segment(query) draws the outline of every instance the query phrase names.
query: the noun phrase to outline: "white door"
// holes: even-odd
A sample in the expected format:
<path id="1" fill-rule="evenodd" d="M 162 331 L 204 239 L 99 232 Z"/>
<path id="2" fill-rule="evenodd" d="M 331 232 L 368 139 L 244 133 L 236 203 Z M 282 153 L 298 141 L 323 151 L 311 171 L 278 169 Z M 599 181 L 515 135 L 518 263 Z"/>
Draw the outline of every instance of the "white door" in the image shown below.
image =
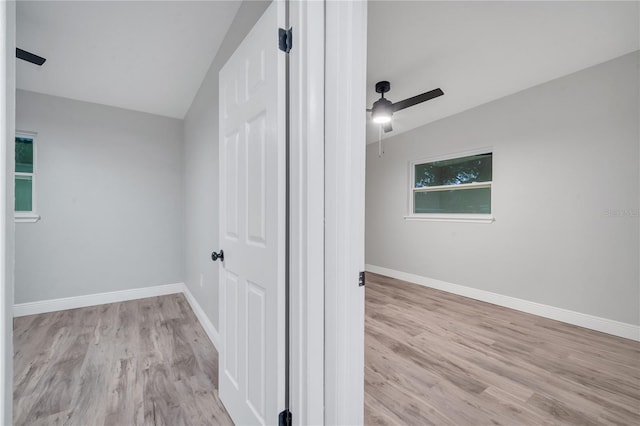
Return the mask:
<path id="1" fill-rule="evenodd" d="M 284 405 L 284 353 L 285 187 L 285 54 L 278 49 L 278 28 L 284 17 L 284 5 L 275 0 L 269 7 L 220 72 L 219 78 L 220 90 L 220 248 L 224 250 L 224 260 L 220 269 L 220 324 L 221 344 L 219 378 L 220 397 L 236 425 L 275 424 Z"/>

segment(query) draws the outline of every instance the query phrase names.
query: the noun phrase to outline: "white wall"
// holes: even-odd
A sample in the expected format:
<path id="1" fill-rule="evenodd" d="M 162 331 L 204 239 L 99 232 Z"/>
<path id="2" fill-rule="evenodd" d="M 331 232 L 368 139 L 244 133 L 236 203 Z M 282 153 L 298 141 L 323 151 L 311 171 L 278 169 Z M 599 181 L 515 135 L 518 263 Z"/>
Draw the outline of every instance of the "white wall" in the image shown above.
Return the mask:
<path id="1" fill-rule="evenodd" d="M 182 282 L 184 268 L 183 245 L 184 220 L 183 185 L 183 125 L 181 120 L 18 90 L 16 126 L 19 130 L 37 132 L 37 213 L 42 217 L 38 223 L 16 223 L 16 282 L 15 303 L 21 303 Z"/>
<path id="2" fill-rule="evenodd" d="M 186 223 L 185 236 L 185 283 L 217 330 L 218 327 L 218 263 L 212 262 L 210 255 L 212 251 L 219 251 L 218 222 L 218 76 L 219 71 L 267 7 L 269 1 L 244 1 L 240 8 L 185 118 L 184 127 L 185 152 L 184 159 L 185 178 L 184 182 Z"/>
<path id="3" fill-rule="evenodd" d="M 369 145 L 367 155 L 366 230 L 366 260 L 369 264 L 631 324 L 640 324 L 639 227 L 639 54 L 636 52 L 430 124 L 386 140 L 383 158 L 377 158 L 377 144 Z M 488 146 L 493 146 L 494 224 L 421 222 L 406 221 L 408 194 L 408 162 L 432 156 L 453 153 Z"/>
<path id="4" fill-rule="evenodd" d="M 0 175 L 5 176 L 5 183 L 0 190 L 0 422 L 5 425 L 12 424 L 13 386 L 13 333 L 14 263 L 14 238 L 13 207 L 10 201 L 14 199 L 13 178 L 14 163 L 15 83 L 15 21 L 16 13 L 15 2 L 0 2 L 0 143 Z"/>

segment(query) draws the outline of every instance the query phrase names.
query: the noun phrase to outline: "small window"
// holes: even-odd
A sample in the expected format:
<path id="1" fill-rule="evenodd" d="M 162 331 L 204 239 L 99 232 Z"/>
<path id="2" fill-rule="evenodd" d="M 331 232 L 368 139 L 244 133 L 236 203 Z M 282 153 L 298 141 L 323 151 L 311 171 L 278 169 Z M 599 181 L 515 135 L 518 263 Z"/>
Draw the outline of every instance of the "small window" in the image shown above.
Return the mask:
<path id="1" fill-rule="evenodd" d="M 441 158 L 434 161 L 411 163 L 410 214 L 407 218 L 434 220 L 451 220 L 492 222 L 492 152 L 486 151 L 469 155 Z"/>
<path id="2" fill-rule="evenodd" d="M 35 190 L 36 170 L 35 133 L 17 133 L 15 139 L 15 174 L 14 178 L 15 186 L 15 201 L 14 208 L 16 221 L 21 222 L 34 222 L 39 218 L 35 211 Z"/>

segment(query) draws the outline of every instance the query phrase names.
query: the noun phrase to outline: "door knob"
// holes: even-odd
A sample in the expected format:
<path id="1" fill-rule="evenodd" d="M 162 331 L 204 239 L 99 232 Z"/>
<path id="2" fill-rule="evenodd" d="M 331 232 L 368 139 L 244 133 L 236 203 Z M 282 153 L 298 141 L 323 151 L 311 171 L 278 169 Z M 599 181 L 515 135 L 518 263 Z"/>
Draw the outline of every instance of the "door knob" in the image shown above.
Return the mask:
<path id="1" fill-rule="evenodd" d="M 213 252 L 212 251 L 211 257 L 213 261 L 220 259 L 221 262 L 225 261 L 224 260 L 224 253 L 221 249 L 219 253 Z"/>

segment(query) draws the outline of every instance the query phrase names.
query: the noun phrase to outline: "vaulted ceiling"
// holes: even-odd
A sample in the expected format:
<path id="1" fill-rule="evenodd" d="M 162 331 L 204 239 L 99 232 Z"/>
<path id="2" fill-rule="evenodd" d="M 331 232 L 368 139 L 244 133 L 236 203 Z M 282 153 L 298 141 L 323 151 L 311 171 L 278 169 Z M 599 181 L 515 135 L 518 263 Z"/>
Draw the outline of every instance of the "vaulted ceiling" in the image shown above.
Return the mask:
<path id="1" fill-rule="evenodd" d="M 395 1 L 369 1 L 367 103 L 369 107 L 380 97 L 374 90 L 376 81 L 387 80 L 391 81 L 391 90 L 386 96 L 394 102 L 439 87 L 445 92 L 444 96 L 396 113 L 393 118 L 394 131 L 382 136 L 390 137 L 414 128 L 631 52 L 640 49 L 638 2 L 544 1 L 467 2 Z M 378 141 L 379 127 L 368 119 L 367 142 Z"/>
<path id="2" fill-rule="evenodd" d="M 17 61 L 17 88 L 178 118 L 184 117 L 240 5 L 240 1 L 19 1 L 17 5 L 17 43 L 19 47 L 45 57 L 47 61 L 44 66 L 38 67 L 23 61 Z"/>
<path id="3" fill-rule="evenodd" d="M 373 87 L 378 80 L 390 80 L 392 90 L 386 95 L 394 102 L 437 87 L 444 89 L 445 96 L 397 113 L 394 117 L 394 131 L 382 137 L 388 137 L 639 49 L 639 9 L 636 1 L 500 2 L 369 1 L 368 70 L 367 83 L 369 107 L 378 97 Z M 36 67 L 22 61 L 17 62 L 17 86 L 22 89 L 179 118 L 184 117 L 241 3 L 232 1 L 18 1 L 17 41 L 19 46 L 47 58 L 46 66 Z M 378 139 L 378 127 L 369 122 L 366 135 L 369 143 Z"/>

